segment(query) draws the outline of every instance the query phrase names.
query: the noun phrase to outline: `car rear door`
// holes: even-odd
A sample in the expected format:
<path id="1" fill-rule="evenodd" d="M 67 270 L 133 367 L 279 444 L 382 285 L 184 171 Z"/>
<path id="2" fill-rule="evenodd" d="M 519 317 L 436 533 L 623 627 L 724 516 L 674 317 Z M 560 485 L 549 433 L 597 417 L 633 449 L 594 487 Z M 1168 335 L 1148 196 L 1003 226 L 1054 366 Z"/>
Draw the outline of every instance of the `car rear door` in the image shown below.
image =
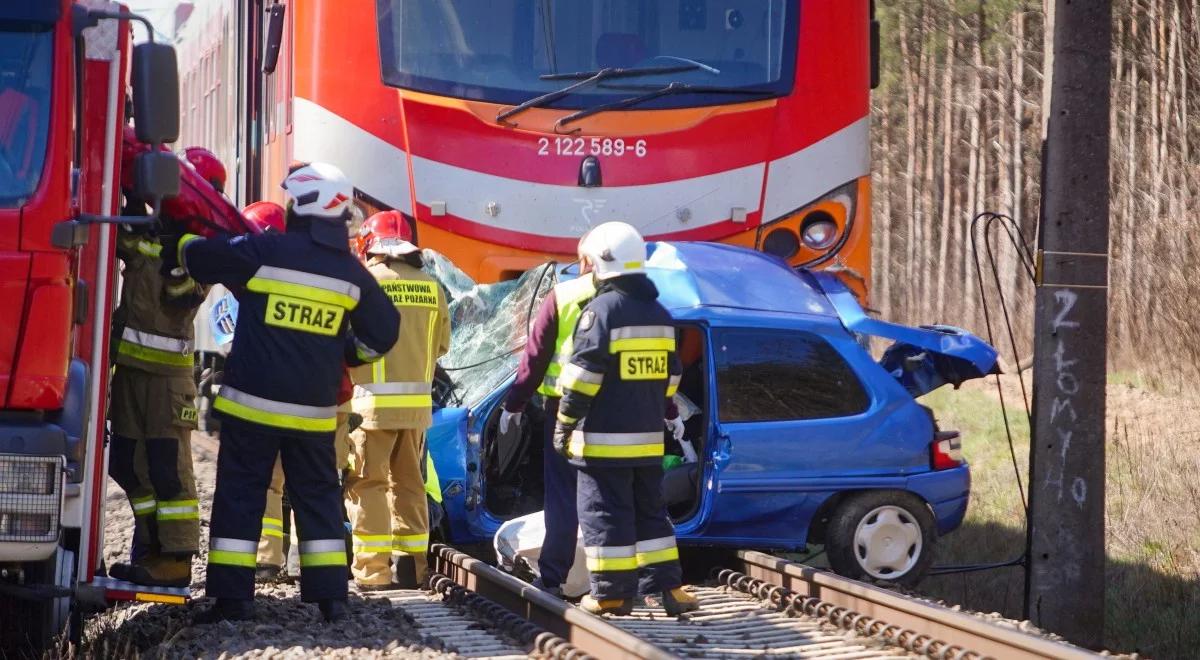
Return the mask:
<path id="1" fill-rule="evenodd" d="M 707 491 L 705 538 L 781 547 L 805 545 L 809 522 L 818 505 L 831 493 L 852 484 L 858 487 L 883 487 L 902 477 L 896 473 L 922 467 L 911 453 L 886 441 L 890 431 L 884 415 L 875 414 L 893 401 L 896 387 L 879 384 L 880 371 L 849 333 L 832 324 L 765 327 L 735 326 L 714 328 L 712 335 L 712 408 L 715 412 L 711 453 L 713 488 Z"/>

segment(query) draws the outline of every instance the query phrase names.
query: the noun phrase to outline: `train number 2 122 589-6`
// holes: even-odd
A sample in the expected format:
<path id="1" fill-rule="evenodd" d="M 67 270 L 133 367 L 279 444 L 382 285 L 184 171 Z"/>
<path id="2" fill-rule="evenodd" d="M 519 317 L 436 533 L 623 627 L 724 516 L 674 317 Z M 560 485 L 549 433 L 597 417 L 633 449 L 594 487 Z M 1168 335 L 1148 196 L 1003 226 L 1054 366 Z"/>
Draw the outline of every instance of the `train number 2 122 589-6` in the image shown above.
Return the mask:
<path id="1" fill-rule="evenodd" d="M 537 155 L 542 156 L 556 155 L 561 156 L 613 156 L 622 157 L 627 155 L 641 158 L 646 156 L 648 148 L 646 140 L 628 141 L 622 138 L 578 137 L 561 136 L 553 139 L 545 137 L 539 138 Z"/>

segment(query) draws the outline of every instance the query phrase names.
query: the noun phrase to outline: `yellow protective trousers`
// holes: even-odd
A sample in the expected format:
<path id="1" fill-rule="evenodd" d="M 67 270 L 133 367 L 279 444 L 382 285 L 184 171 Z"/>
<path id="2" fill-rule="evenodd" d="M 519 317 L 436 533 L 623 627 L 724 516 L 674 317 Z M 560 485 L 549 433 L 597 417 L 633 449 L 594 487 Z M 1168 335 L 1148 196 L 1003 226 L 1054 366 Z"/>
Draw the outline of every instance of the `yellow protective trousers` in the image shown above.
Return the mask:
<path id="1" fill-rule="evenodd" d="M 352 465 L 346 484 L 347 509 L 352 525 L 354 557 L 351 569 L 355 582 L 365 585 L 383 585 L 393 582 L 390 560 L 393 553 L 413 555 L 418 573 L 412 578 L 421 579 L 429 540 L 427 499 L 421 470 L 424 457 L 425 429 L 396 429 L 384 430 L 359 428 L 351 434 Z M 398 576 L 403 583 L 407 576 Z"/>
<path id="2" fill-rule="evenodd" d="M 284 539 L 285 534 L 283 500 L 285 485 L 281 459 L 277 459 L 273 469 L 272 478 L 267 491 L 266 506 L 262 521 L 262 531 L 257 553 L 256 564 L 260 566 L 284 567 L 286 563 Z M 337 464 L 339 472 L 346 467 L 350 451 L 348 425 L 348 413 L 339 411 L 337 415 L 337 428 L 335 438 L 335 448 Z M 294 519 L 290 527 L 291 546 L 298 544 L 298 534 Z"/>

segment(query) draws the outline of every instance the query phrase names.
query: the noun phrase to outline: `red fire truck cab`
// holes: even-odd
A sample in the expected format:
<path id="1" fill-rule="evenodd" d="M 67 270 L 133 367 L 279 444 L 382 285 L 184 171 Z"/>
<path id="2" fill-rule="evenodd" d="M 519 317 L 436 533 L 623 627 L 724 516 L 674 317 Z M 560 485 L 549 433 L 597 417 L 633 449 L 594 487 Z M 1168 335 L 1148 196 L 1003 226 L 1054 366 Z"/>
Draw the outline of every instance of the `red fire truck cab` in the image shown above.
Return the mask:
<path id="1" fill-rule="evenodd" d="M 115 290 L 113 224 L 119 221 L 122 131 L 125 124 L 126 96 L 131 87 L 138 140 L 155 145 L 174 140 L 178 130 L 178 83 L 172 47 L 153 43 L 132 47 L 128 12 L 123 6 L 102 0 L 7 0 L 0 4 L 0 656 L 33 652 L 61 635 L 73 613 L 108 602 L 115 594 L 95 578 L 102 540 L 106 462 L 104 417 L 108 370 L 108 335 Z M 179 160 L 156 149 L 137 160 L 135 188 L 141 197 L 160 200 L 178 186 Z"/>

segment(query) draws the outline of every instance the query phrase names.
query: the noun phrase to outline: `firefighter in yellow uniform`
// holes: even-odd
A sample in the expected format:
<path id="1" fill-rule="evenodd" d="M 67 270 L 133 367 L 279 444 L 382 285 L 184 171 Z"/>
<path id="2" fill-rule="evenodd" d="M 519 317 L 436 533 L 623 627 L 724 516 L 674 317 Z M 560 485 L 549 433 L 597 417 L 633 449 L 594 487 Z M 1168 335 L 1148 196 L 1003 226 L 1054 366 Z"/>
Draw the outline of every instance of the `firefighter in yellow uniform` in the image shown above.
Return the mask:
<path id="1" fill-rule="evenodd" d="M 115 316 L 119 331 L 113 338 L 115 353 L 109 416 L 111 431 L 109 474 L 127 494 L 135 516 L 133 562 L 114 564 L 109 571 L 111 576 L 149 586 L 187 587 L 191 580 L 191 558 L 198 552 L 199 509 L 192 467 L 190 435 L 197 424 L 193 370 L 194 335 L 193 319 L 206 291 L 188 277 L 164 277 L 159 273 L 161 245 L 150 233 L 123 230 L 116 249 L 124 264 L 121 300 Z"/>
<path id="2" fill-rule="evenodd" d="M 354 558 L 351 571 L 357 587 L 367 590 L 414 586 L 423 581 L 427 570 L 425 558 L 429 540 L 429 514 L 422 468 L 425 463 L 425 433 L 431 423 L 432 407 L 431 387 L 436 360 L 449 349 L 450 329 L 446 300 L 436 280 L 420 270 L 420 251 L 412 242 L 412 232 L 400 212 L 388 211 L 370 217 L 359 232 L 359 254 L 401 314 L 400 339 L 381 361 L 351 369 L 354 385 L 353 410 L 364 418 L 362 426 L 351 434 L 352 454 L 346 492 L 347 508 L 352 525 Z"/>

